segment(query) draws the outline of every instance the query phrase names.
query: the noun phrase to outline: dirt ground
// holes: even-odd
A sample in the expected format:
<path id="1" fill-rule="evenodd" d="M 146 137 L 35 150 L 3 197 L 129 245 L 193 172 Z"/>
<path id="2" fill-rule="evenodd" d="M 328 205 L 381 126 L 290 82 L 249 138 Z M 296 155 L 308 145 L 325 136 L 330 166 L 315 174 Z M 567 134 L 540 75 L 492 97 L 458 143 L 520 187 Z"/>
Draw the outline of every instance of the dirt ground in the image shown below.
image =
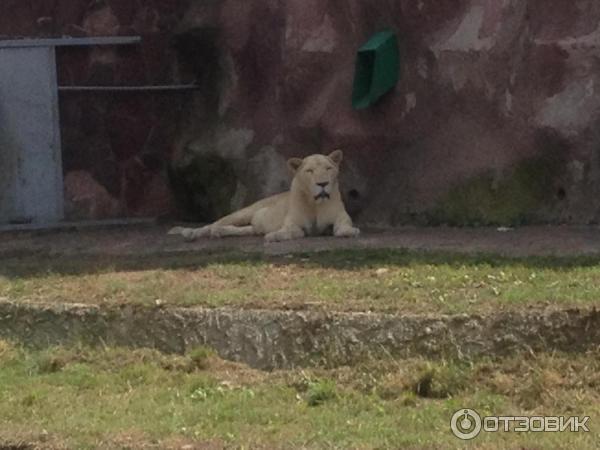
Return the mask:
<path id="1" fill-rule="evenodd" d="M 475 253 L 493 253 L 508 256 L 542 256 L 546 255 L 565 256 L 600 254 L 600 227 L 548 226 L 537 226 L 506 230 L 491 228 L 423 228 L 409 227 L 390 229 L 366 229 L 358 239 L 342 239 L 330 237 L 307 238 L 289 242 L 265 244 L 261 237 L 214 239 L 201 239 L 192 243 L 186 243 L 178 236 L 167 236 L 168 225 L 136 225 L 112 227 L 74 227 L 67 229 L 36 231 L 10 231 L 0 232 L 0 258 L 31 254 L 96 255 L 157 254 L 195 251 L 212 253 L 227 250 L 234 250 L 246 252 L 262 252 L 266 254 L 280 254 L 354 248 L 384 248 Z"/>

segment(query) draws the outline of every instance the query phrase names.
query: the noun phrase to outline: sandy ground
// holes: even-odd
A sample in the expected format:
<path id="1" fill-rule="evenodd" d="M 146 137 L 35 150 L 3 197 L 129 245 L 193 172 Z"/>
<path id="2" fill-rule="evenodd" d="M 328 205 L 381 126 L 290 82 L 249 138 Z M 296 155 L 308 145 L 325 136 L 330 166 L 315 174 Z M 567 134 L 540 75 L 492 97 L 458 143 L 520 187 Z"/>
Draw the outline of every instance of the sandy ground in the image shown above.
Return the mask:
<path id="1" fill-rule="evenodd" d="M 364 230 L 358 239 L 342 239 L 330 237 L 309 238 L 281 243 L 264 244 L 262 237 L 213 239 L 205 238 L 192 243 L 186 243 L 180 237 L 167 235 L 168 225 L 138 225 L 133 226 L 87 227 L 48 231 L 10 231 L 0 232 L 0 258 L 32 254 L 99 255 L 147 254 L 198 251 L 212 253 L 227 250 L 236 250 L 246 252 L 263 252 L 267 254 L 283 254 L 295 252 L 307 252 L 337 249 L 373 249 L 384 248 L 439 251 L 496 253 L 509 256 L 552 255 L 566 256 L 600 254 L 600 227 L 546 226 L 525 227 L 507 231 L 494 228 L 423 228 L 409 227 L 384 230 Z"/>

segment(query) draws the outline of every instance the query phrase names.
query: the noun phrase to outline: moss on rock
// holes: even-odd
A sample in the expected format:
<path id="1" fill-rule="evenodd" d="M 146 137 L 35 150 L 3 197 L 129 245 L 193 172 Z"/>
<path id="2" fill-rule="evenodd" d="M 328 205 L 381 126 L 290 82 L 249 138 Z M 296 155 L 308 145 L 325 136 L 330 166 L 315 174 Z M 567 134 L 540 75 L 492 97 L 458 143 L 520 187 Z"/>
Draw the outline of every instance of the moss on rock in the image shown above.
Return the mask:
<path id="1" fill-rule="evenodd" d="M 553 181 L 559 173 L 561 166 L 558 161 L 552 159 L 536 158 L 522 161 L 506 176 L 499 180 L 490 172 L 484 173 L 452 188 L 441 200 L 431 214 L 432 221 L 456 226 L 489 225 L 516 226 L 534 221 L 541 208 L 548 207 L 554 200 L 552 187 Z"/>

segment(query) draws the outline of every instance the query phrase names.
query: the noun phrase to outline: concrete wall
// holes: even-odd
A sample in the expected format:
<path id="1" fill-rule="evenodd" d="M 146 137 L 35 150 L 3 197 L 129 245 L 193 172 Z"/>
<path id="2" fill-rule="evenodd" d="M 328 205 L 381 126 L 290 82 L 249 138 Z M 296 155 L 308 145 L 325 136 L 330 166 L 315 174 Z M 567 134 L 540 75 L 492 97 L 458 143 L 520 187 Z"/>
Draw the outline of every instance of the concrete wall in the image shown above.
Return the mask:
<path id="1" fill-rule="evenodd" d="M 9 35 L 112 34 L 143 34 L 144 42 L 140 49 L 66 50 L 59 58 L 59 80 L 64 83 L 155 83 L 186 82 L 198 76 L 202 89 L 193 95 L 117 95 L 63 94 L 61 104 L 67 206 L 73 216 L 152 215 L 175 210 L 174 192 L 183 199 L 183 209 L 204 210 L 201 219 L 282 189 L 288 180 L 283 163 L 287 157 L 340 148 L 346 152 L 344 190 L 350 209 L 363 222 L 385 223 L 516 224 L 526 222 L 597 222 L 600 205 L 599 120 L 600 3 L 592 1 L 492 0 L 223 0 L 117 1 L 94 2 L 67 0 L 40 2 L 22 0 L 0 8 L 0 29 Z M 396 29 L 401 39 L 402 78 L 395 91 L 370 110 L 355 112 L 350 104 L 355 51 L 373 33 L 384 28 Z M 185 186 L 171 186 L 166 168 L 176 180 L 186 179 Z M 226 189 L 216 190 L 213 182 L 221 176 Z"/>
<path id="2" fill-rule="evenodd" d="M 38 47 L 36 48 L 0 48 L 0 223 L 47 223 L 61 220 L 63 216 L 63 188 L 57 98 L 55 59 L 54 48 Z"/>

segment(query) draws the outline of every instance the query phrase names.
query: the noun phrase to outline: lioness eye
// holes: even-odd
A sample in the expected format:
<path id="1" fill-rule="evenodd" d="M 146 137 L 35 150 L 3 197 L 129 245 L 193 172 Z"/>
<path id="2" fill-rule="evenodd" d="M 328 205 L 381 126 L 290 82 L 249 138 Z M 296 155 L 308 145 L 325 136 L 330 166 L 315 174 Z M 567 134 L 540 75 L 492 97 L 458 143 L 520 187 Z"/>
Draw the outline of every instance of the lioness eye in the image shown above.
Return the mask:
<path id="1" fill-rule="evenodd" d="M 314 173 L 314 170 L 312 169 L 308 169 L 307 168 L 306 173 L 310 173 L 310 174 Z"/>
<path id="2" fill-rule="evenodd" d="M 326 171 L 327 170 L 328 171 L 333 170 L 333 167 L 327 167 Z"/>

